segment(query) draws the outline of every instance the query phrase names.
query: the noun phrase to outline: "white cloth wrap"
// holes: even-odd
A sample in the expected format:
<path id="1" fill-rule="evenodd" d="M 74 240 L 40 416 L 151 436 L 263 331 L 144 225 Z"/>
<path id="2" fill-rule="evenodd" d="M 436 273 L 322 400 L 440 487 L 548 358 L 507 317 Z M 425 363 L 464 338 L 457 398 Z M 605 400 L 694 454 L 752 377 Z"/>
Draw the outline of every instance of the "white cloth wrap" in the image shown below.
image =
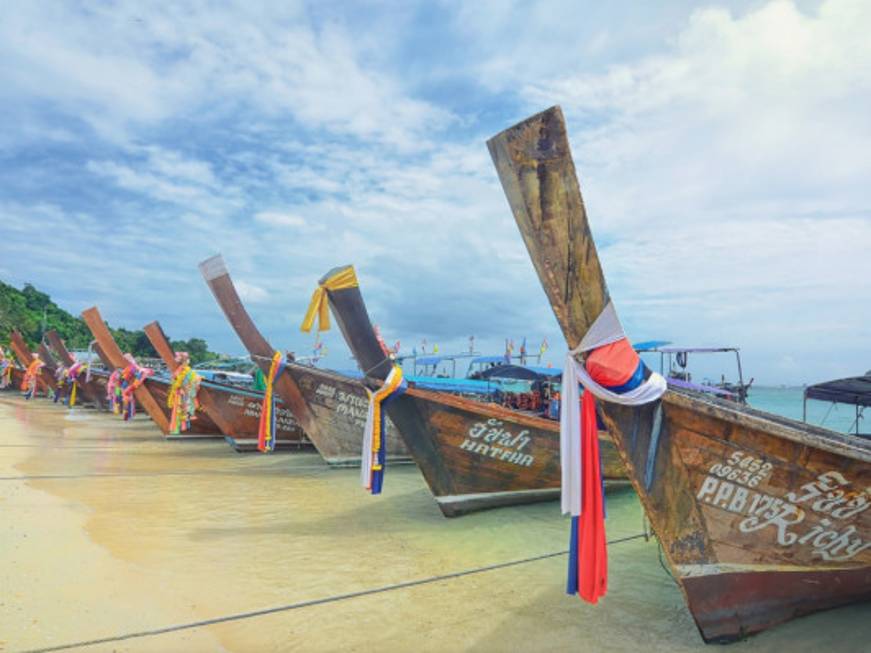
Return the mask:
<path id="1" fill-rule="evenodd" d="M 374 393 L 365 388 L 369 398 L 366 422 L 364 430 L 361 459 L 361 483 L 364 488 L 368 488 L 370 483 L 373 459 L 372 449 L 374 422 L 374 404 L 373 397 Z"/>
<path id="2" fill-rule="evenodd" d="M 369 402 L 367 412 L 367 416 L 363 438 L 361 461 L 361 483 L 364 488 L 368 488 L 370 484 L 374 455 L 372 451 L 372 446 L 374 438 L 374 397 L 375 393 L 364 387 L 369 397 Z M 398 367 L 394 366 L 382 384 L 382 388 L 392 382 L 394 374 L 398 373 Z M 387 419 L 382 410 L 381 420 Z M 381 445 L 383 450 L 385 443 L 382 441 Z"/>
<path id="3" fill-rule="evenodd" d="M 577 516 L 581 514 L 582 497 L 581 442 L 580 433 L 581 415 L 579 383 L 598 399 L 624 405 L 639 406 L 659 399 L 666 390 L 666 379 L 655 372 L 643 383 L 636 388 L 623 394 L 614 393 L 593 380 L 582 363 L 576 360 L 575 355 L 613 343 L 625 338 L 625 334 L 610 300 L 577 347 L 567 353 L 563 370 L 560 412 L 561 488 L 561 508 L 563 513 Z"/>

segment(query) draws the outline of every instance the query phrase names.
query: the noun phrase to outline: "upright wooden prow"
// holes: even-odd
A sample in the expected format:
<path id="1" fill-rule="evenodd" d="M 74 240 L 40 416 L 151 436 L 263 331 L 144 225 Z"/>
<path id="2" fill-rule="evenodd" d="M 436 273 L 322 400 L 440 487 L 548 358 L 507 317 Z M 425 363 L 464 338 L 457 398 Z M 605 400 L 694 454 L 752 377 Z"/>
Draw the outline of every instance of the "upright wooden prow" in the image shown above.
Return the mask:
<path id="1" fill-rule="evenodd" d="M 609 294 L 590 229 L 577 175 L 569 147 L 564 118 L 560 107 L 555 106 L 534 116 L 490 139 L 487 144 L 510 206 L 539 277 L 570 348 L 575 348 L 609 301 Z M 572 215 L 572 220 L 565 220 L 564 215 Z"/>
<path id="2" fill-rule="evenodd" d="M 169 371 L 174 374 L 179 365 L 176 359 L 176 354 L 169 340 L 158 321 L 154 321 L 146 325 L 143 329 L 148 339 Z M 238 430 L 227 420 L 217 404 L 208 387 L 201 386 L 197 394 L 197 398 L 202 408 L 224 435 L 239 437 Z"/>
<path id="3" fill-rule="evenodd" d="M 275 350 L 262 335 L 247 312 L 236 290 L 222 256 L 218 254 L 200 263 L 199 268 L 203 277 L 229 322 L 256 364 L 264 373 L 268 374 Z M 283 374 L 275 380 L 276 389 L 304 431 L 317 446 L 318 440 L 318 426 L 299 388 L 289 375 Z"/>
<path id="4" fill-rule="evenodd" d="M 327 290 L 328 299 L 335 319 L 364 376 L 381 380 L 385 379 L 394 365 L 379 343 L 360 290 L 358 286 L 337 290 Z M 319 284 L 324 287 L 328 280 L 349 270 L 353 270 L 353 266 L 347 265 L 332 269 L 319 280 Z"/>
<path id="5" fill-rule="evenodd" d="M 171 374 L 174 373 L 178 367 L 178 363 L 175 358 L 176 354 L 169 340 L 158 321 L 153 321 L 145 326 L 143 329 L 148 339 Z"/>
<path id="6" fill-rule="evenodd" d="M 23 337 L 19 331 L 13 330 L 10 334 L 10 346 L 22 366 L 26 369 L 33 361 L 33 356 L 26 344 Z M 56 391 L 57 383 L 53 375 L 45 367 L 40 371 L 39 379 L 45 388 L 46 387 Z"/>
<path id="7" fill-rule="evenodd" d="M 122 369 L 129 364 L 102 318 L 97 307 L 92 307 L 82 312 L 82 317 L 91 331 L 102 351 L 102 356 L 106 356 L 103 363 L 108 365 L 110 369 Z M 135 398 L 159 428 L 166 434 L 169 430 L 169 421 L 167 416 L 146 386 L 141 384 L 135 391 Z"/>

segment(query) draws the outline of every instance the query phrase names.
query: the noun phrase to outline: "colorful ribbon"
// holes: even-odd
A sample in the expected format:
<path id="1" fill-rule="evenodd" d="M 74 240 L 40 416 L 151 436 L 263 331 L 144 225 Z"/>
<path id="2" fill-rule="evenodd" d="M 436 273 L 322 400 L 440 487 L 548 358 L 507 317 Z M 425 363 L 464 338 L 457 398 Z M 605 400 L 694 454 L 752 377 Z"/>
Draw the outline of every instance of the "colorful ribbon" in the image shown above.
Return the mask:
<path id="1" fill-rule="evenodd" d="M 314 292 L 309 306 L 301 326 L 302 332 L 310 332 L 316 319 L 319 321 L 318 331 L 325 331 L 330 329 L 329 308 L 327 292 L 358 287 L 358 283 L 354 268 L 349 266 L 344 268 L 322 282 Z"/>
<path id="2" fill-rule="evenodd" d="M 38 376 L 41 369 L 45 364 L 42 360 L 35 356 L 26 369 L 24 378 L 20 389 L 24 392 L 25 399 L 29 400 L 36 395 L 38 380 Z"/>
<path id="3" fill-rule="evenodd" d="M 665 378 L 647 370 L 627 340 L 613 306 L 610 302 L 591 326 L 578 347 L 567 354 L 562 380 L 561 442 L 562 494 L 562 511 L 571 515 L 571 530 L 567 588 L 568 594 L 577 594 L 584 600 L 594 604 L 607 592 L 607 562 L 604 496 L 596 416 L 596 398 L 628 406 L 638 406 L 658 400 L 666 390 Z M 587 353 L 584 365 L 577 361 L 576 355 Z M 581 383 L 584 387 L 583 400 L 579 397 Z"/>
<path id="4" fill-rule="evenodd" d="M 120 414 L 121 398 L 121 370 L 115 370 L 110 375 L 107 382 L 107 400 L 113 414 Z"/>
<path id="5" fill-rule="evenodd" d="M 361 482 L 364 488 L 370 491 L 373 495 L 381 493 L 386 465 L 386 418 L 384 414 L 384 408 L 389 401 L 405 392 L 407 384 L 404 380 L 402 370 L 398 365 L 394 364 L 392 369 L 386 378 L 381 388 L 374 392 L 366 391 L 369 395 L 369 404 L 365 429 L 364 433 L 361 463 Z"/>
<path id="6" fill-rule="evenodd" d="M 135 417 L 136 403 L 134 393 L 145 381 L 149 377 L 153 374 L 153 370 L 138 365 L 130 354 L 126 354 L 125 358 L 129 363 L 127 367 L 115 371 L 110 375 L 107 385 L 107 399 L 114 414 L 122 413 L 125 422 Z"/>
<path id="7" fill-rule="evenodd" d="M 182 362 L 174 372 L 171 386 L 167 398 L 167 406 L 171 409 L 170 424 L 170 434 L 177 434 L 189 430 L 192 420 L 196 418 L 195 414 L 199 407 L 197 396 L 201 381 L 201 377 L 195 373 L 189 364 L 187 356 L 181 352 L 175 357 Z"/>
<path id="8" fill-rule="evenodd" d="M 65 386 L 67 370 L 63 365 L 58 365 L 55 371 L 56 387 L 53 400 L 55 404 L 62 398 Z"/>
<path id="9" fill-rule="evenodd" d="M 2 347 L 0 347 L 0 389 L 6 389 L 12 382 L 13 364 Z"/>
<path id="10" fill-rule="evenodd" d="M 273 356 L 268 374 L 266 378 L 266 386 L 262 405 L 258 431 L 258 450 L 265 453 L 274 451 L 276 444 L 276 427 L 275 400 L 273 388 L 274 383 L 284 370 L 285 363 L 280 352 L 276 351 Z"/>
<path id="11" fill-rule="evenodd" d="M 67 369 L 67 379 L 71 387 L 68 402 L 68 407 L 72 408 L 76 405 L 78 381 L 78 379 L 82 372 L 87 369 L 87 365 L 81 362 L 77 361 Z"/>

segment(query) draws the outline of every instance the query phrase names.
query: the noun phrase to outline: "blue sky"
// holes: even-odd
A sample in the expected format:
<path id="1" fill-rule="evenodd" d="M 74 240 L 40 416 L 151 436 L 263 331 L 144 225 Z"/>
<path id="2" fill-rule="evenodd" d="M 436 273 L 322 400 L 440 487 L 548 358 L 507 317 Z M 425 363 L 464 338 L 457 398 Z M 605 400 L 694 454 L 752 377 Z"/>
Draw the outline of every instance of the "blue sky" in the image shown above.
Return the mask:
<path id="1" fill-rule="evenodd" d="M 515 227 L 485 147 L 485 139 L 535 111 L 560 103 L 566 114 L 581 184 L 613 297 L 633 340 L 661 338 L 692 345 L 728 344 L 742 346 L 748 375 L 769 383 L 797 383 L 859 373 L 871 368 L 871 38 L 871 4 L 862 1 L 697 3 L 563 2 L 247 2 L 10 3 L 0 23 L 0 278 L 16 285 L 32 282 L 73 313 L 96 303 L 111 323 L 135 329 L 157 317 L 176 339 L 202 335 L 218 351 L 242 352 L 196 270 L 198 261 L 222 251 L 258 324 L 275 345 L 306 352 L 313 340 L 297 330 L 317 278 L 336 264 L 355 263 L 374 321 L 407 351 L 425 338 L 445 352 L 463 348 L 472 333 L 485 353 L 500 353 L 505 338 L 552 343 L 548 358 L 559 366 L 565 346 Z M 338 333 L 330 333 L 330 366 L 347 367 L 350 359 Z"/>

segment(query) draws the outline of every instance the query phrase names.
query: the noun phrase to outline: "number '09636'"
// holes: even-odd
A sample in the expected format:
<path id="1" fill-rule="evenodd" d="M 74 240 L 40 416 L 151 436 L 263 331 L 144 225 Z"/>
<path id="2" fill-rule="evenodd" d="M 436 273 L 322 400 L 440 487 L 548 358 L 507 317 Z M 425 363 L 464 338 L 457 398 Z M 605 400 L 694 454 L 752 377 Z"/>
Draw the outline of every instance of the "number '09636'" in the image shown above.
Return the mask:
<path id="1" fill-rule="evenodd" d="M 772 467 L 771 463 L 736 450 L 730 457 L 726 464 L 716 463 L 709 468 L 711 474 L 727 480 L 737 482 L 750 487 L 755 487 L 770 474 Z"/>

